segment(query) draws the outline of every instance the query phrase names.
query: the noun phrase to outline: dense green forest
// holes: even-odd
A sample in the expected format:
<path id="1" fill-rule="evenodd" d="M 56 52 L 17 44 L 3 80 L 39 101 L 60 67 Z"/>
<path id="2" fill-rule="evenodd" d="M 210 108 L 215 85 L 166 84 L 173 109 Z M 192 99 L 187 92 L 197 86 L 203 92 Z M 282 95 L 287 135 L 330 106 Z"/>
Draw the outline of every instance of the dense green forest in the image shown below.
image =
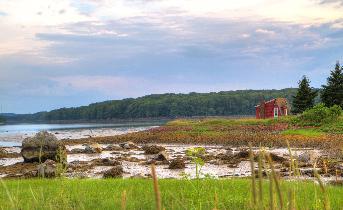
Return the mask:
<path id="1" fill-rule="evenodd" d="M 277 97 L 284 97 L 291 101 L 297 89 L 291 88 L 279 90 L 244 90 L 203 93 L 175 94 L 170 93 L 164 94 L 155 94 L 137 98 L 131 98 L 120 100 L 114 100 L 96 103 L 85 106 L 73 108 L 63 108 L 46 112 L 41 112 L 33 114 L 18 115 L 7 117 L 7 120 L 45 121 L 64 120 L 100 120 L 123 119 L 152 118 L 171 118 L 180 117 L 203 116 L 221 116 L 244 115 L 254 115 L 255 111 L 254 106 L 259 103 L 262 99 L 268 100 Z"/>
<path id="2" fill-rule="evenodd" d="M 5 122 L 5 118 L 1 116 L 0 117 L 0 124 Z"/>

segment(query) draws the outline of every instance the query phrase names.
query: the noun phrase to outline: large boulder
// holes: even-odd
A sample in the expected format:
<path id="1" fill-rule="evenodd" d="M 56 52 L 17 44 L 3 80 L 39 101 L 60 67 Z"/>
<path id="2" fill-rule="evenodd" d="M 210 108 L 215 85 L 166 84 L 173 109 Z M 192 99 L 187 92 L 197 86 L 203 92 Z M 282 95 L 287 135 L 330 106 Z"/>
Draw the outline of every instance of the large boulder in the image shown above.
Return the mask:
<path id="1" fill-rule="evenodd" d="M 59 162 L 66 162 L 66 149 L 64 145 L 56 138 L 54 134 L 49 133 L 45 131 L 37 133 L 34 137 L 25 138 L 22 144 L 21 154 L 24 159 L 24 162 L 44 162 L 49 159 L 52 160 Z"/>

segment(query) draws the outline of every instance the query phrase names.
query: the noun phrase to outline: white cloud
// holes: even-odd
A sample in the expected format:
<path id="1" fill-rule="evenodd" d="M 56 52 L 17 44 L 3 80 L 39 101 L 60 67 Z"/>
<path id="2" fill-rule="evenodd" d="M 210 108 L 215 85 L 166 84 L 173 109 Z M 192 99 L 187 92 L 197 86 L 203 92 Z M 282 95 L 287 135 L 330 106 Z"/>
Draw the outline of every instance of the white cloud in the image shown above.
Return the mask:
<path id="1" fill-rule="evenodd" d="M 106 0 L 97 2 L 97 8 L 93 14 L 94 15 L 105 19 L 112 18 L 117 18 L 143 16 L 148 16 L 152 14 L 158 14 L 162 15 L 173 14 L 186 15 L 202 17 L 238 18 L 253 19 L 269 19 L 281 21 L 289 21 L 299 23 L 318 23 L 329 22 L 337 19 L 343 17 L 342 10 L 342 5 L 332 4 L 322 4 L 318 1 L 308 0 L 288 0 L 284 1 L 274 0 L 242 0 L 238 1 L 234 0 L 201 0 L 174 0 L 152 1 L 134 1 L 120 0 L 114 1 Z"/>
<path id="2" fill-rule="evenodd" d="M 101 25 L 108 21 L 119 19 L 134 17 L 138 17 L 144 20 L 166 28 L 181 36 L 186 32 L 178 22 L 167 20 L 166 16 L 193 17 L 220 18 L 229 22 L 233 20 L 256 21 L 262 21 L 266 20 L 275 21 L 284 21 L 309 25 L 333 22 L 343 17 L 342 11 L 343 7 L 335 1 L 332 3 L 323 4 L 319 1 L 307 0 L 289 0 L 285 1 L 273 0 L 242 0 L 238 1 L 234 0 L 204 0 L 200 1 L 196 0 L 165 0 L 161 1 L 153 0 L 148 1 L 144 0 L 75 0 L 32 0 L 28 1 L 16 0 L 4 0 L 0 2 L 0 10 L 4 15 L 0 16 L 0 41 L 2 45 L 0 48 L 0 56 L 4 54 L 21 53 L 25 52 L 29 53 L 33 51 L 37 54 L 42 49 L 48 47 L 50 43 L 45 41 L 35 39 L 35 34 L 40 33 L 70 33 L 63 27 L 68 24 L 86 21 L 91 21 L 96 25 Z M 90 31 L 84 31 L 90 35 L 102 35 L 129 36 L 129 34 L 123 34 L 113 29 L 108 30 Z M 264 29 L 259 29 L 255 32 L 272 35 L 274 32 Z M 332 25 L 333 28 L 342 28 L 342 24 L 338 22 Z M 248 38 L 249 34 L 245 33 L 240 37 Z"/>
<path id="3" fill-rule="evenodd" d="M 256 31 L 254 32 L 266 35 L 272 36 L 276 34 L 274 31 L 270 30 L 263 29 L 259 28 L 261 29 L 256 29 Z"/>
<path id="4" fill-rule="evenodd" d="M 34 38 L 37 33 L 50 32 L 55 32 L 53 33 L 63 32 L 62 26 L 69 23 L 73 23 L 81 21 L 93 20 L 93 18 L 80 14 L 80 12 L 70 4 L 70 1 L 66 0 L 52 1 L 54 0 L 32 0 L 28 1 L 14 0 L 5 0 L 0 2 L 0 11 L 4 12 L 7 15 L 0 16 L 0 42 L 2 43 L 0 47 L 0 55 L 17 53 L 38 54 L 40 50 L 48 46 L 51 43 L 44 41 L 39 41 Z"/>
<path id="5" fill-rule="evenodd" d="M 244 33 L 240 35 L 242 36 L 240 37 L 244 38 L 248 38 L 252 35 Z"/>

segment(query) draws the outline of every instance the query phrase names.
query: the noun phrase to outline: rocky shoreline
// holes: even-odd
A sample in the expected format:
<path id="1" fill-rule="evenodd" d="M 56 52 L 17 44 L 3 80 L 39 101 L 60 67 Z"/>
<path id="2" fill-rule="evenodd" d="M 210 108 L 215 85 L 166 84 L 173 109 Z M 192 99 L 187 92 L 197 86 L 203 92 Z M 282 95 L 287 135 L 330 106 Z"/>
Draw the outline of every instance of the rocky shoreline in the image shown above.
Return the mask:
<path id="1" fill-rule="evenodd" d="M 44 176 L 45 177 L 55 177 L 61 175 L 72 178 L 101 178 L 116 177 L 133 178 L 137 177 L 142 178 L 146 178 L 150 177 L 150 164 L 155 164 L 157 168 L 157 173 L 160 178 L 195 178 L 195 164 L 187 153 L 190 149 L 202 147 L 204 152 L 198 155 L 205 164 L 201 167 L 201 177 L 212 177 L 216 178 L 231 177 L 246 177 L 251 175 L 248 147 L 232 147 L 220 145 L 201 145 L 179 144 L 136 144 L 132 142 L 122 142 L 115 144 L 81 144 L 65 145 L 66 162 L 61 165 L 57 159 L 51 158 L 47 158 L 40 162 L 36 160 L 32 161 L 24 161 L 23 154 L 23 148 L 15 147 L 0 148 L 0 177 L 5 178 L 27 178 Z M 343 172 L 343 164 L 342 160 L 336 159 L 327 154 L 323 150 L 298 148 L 292 149 L 293 157 L 296 159 L 302 179 L 309 179 L 314 177 L 314 168 L 328 181 L 342 182 Z M 294 179 L 295 175 L 290 170 L 290 156 L 287 148 L 264 148 L 266 154 L 270 154 L 277 172 L 279 176 L 288 179 Z M 260 149 L 255 147 L 253 150 L 254 158 L 256 162 Z"/>

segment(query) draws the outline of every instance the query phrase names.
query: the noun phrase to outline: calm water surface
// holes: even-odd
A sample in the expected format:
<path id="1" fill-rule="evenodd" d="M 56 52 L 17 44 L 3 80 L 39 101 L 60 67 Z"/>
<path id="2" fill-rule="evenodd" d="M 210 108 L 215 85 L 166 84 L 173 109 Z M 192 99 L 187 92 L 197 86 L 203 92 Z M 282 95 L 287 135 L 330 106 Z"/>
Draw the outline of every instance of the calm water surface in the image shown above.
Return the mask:
<path id="1" fill-rule="evenodd" d="M 0 146 L 16 146 L 21 145 L 22 140 L 26 138 L 34 135 L 40 131 L 47 131 L 55 134 L 58 139 L 76 139 L 89 137 L 108 136 L 118 135 L 128 133 L 140 131 L 152 128 L 157 126 L 163 124 L 163 122 L 144 123 L 140 122 L 131 122 L 127 123 L 100 124 L 32 124 L 22 124 L 4 125 L 0 125 Z"/>

